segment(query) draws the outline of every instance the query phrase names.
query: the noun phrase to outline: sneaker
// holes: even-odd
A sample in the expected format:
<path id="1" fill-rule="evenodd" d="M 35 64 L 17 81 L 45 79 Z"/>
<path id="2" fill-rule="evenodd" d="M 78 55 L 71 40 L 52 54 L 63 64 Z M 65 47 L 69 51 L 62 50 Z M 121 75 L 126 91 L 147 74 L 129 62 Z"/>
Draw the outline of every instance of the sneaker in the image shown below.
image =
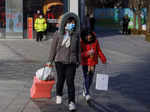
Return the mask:
<path id="1" fill-rule="evenodd" d="M 85 91 L 83 89 L 83 95 L 85 98 L 86 94 L 85 96 Z"/>
<path id="2" fill-rule="evenodd" d="M 62 102 L 62 97 L 60 96 L 56 96 L 56 104 L 61 104 Z"/>
<path id="3" fill-rule="evenodd" d="M 70 102 L 69 105 L 69 111 L 75 111 L 76 110 L 76 106 L 74 102 Z"/>
<path id="4" fill-rule="evenodd" d="M 85 96 L 86 100 L 87 101 L 91 100 L 91 96 L 89 95 L 87 95 Z"/>

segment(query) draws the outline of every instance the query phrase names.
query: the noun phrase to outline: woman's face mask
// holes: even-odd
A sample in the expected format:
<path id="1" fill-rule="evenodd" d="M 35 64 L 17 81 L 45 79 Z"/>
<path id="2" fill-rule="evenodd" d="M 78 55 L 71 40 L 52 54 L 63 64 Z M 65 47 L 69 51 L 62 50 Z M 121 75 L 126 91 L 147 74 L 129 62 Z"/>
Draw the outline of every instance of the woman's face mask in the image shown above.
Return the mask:
<path id="1" fill-rule="evenodd" d="M 68 23 L 65 28 L 67 30 L 71 31 L 75 28 L 75 24 L 72 23 Z"/>

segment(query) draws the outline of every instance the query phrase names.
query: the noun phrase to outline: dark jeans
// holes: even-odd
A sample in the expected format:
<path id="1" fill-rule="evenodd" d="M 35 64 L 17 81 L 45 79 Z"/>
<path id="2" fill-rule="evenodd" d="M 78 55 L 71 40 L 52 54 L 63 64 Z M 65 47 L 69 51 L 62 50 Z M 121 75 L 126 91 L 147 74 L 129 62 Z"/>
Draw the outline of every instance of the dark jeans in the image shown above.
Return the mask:
<path id="1" fill-rule="evenodd" d="M 85 91 L 85 95 L 91 94 L 89 92 L 90 87 L 92 83 L 95 69 L 94 67 L 94 71 L 92 71 L 88 72 L 88 66 L 83 66 L 82 69 L 83 69 L 84 83 L 83 85 L 85 86 L 83 86 Z"/>
<path id="2" fill-rule="evenodd" d="M 123 27 L 123 34 L 128 34 L 128 24 L 124 24 Z"/>
<path id="3" fill-rule="evenodd" d="M 75 102 L 75 87 L 74 82 L 76 70 L 76 64 L 65 64 L 58 62 L 54 63 L 56 64 L 57 77 L 56 90 L 56 95 L 61 96 L 63 95 L 63 88 L 65 80 L 66 80 L 66 82 L 68 90 L 68 102 Z"/>
<path id="4" fill-rule="evenodd" d="M 37 41 L 42 41 L 44 32 L 37 32 L 36 41 L 39 42 Z"/>

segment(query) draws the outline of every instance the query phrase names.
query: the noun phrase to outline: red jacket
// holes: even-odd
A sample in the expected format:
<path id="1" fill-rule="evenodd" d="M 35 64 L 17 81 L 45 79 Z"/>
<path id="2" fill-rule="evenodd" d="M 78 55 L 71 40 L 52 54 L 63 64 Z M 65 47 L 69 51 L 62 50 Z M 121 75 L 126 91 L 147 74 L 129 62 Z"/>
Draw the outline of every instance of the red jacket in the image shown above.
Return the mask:
<path id="1" fill-rule="evenodd" d="M 94 65 L 98 64 L 98 56 L 99 56 L 102 62 L 102 63 L 106 63 L 106 58 L 102 52 L 99 45 L 98 40 L 97 40 L 94 42 L 90 44 L 88 44 L 84 43 L 81 39 L 81 64 L 85 66 L 86 65 L 90 66 L 94 66 Z M 91 57 L 88 55 L 88 51 L 91 50 L 91 47 L 94 51 L 94 55 L 95 56 Z"/>

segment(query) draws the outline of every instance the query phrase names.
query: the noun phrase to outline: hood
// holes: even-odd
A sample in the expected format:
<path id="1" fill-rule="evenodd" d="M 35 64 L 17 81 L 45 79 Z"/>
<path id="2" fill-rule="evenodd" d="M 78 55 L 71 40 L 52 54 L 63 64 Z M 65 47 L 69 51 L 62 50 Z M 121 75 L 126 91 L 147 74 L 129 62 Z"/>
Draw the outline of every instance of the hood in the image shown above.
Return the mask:
<path id="1" fill-rule="evenodd" d="M 64 35 L 65 31 L 65 24 L 67 20 L 71 17 L 75 19 L 76 23 L 76 28 L 74 32 L 74 34 L 78 33 L 80 30 L 80 20 L 78 16 L 74 13 L 70 12 L 69 12 L 65 13 L 65 14 L 61 16 L 59 24 L 59 28 L 58 32 L 62 35 Z"/>

